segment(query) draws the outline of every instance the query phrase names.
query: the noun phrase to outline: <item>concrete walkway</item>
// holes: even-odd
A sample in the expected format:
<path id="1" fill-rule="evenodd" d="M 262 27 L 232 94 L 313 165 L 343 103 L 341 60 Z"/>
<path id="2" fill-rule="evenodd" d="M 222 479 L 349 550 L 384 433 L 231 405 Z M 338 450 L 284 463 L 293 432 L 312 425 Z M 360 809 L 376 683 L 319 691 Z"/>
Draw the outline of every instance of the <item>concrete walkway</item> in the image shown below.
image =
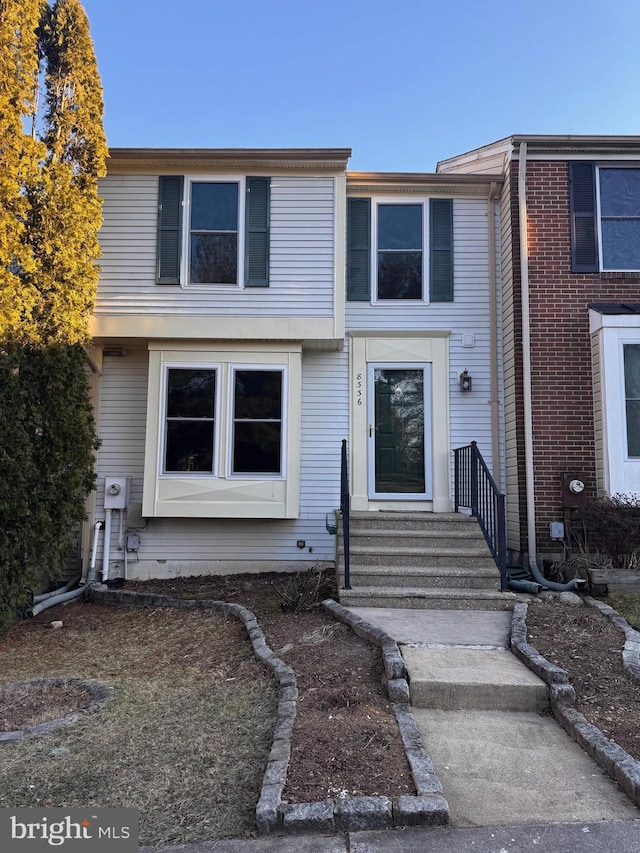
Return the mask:
<path id="1" fill-rule="evenodd" d="M 349 608 L 399 642 L 409 675 L 412 711 L 425 746 L 441 782 L 449 805 L 452 827 L 476 827 L 500 825 L 633 820 L 640 818 L 640 811 L 599 766 L 565 732 L 548 713 L 547 686 L 509 651 L 511 612 L 496 611 L 414 610 L 366 608 Z"/>

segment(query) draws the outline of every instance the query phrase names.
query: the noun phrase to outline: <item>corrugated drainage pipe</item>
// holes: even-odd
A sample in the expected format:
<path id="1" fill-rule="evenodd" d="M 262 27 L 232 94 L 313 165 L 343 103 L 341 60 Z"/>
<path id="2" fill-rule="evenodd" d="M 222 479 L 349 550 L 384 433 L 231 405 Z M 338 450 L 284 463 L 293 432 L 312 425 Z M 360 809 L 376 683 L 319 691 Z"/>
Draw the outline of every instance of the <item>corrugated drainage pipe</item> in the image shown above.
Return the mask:
<path id="1" fill-rule="evenodd" d="M 77 578 L 67 584 L 52 591 L 34 596 L 33 599 L 34 604 L 39 603 L 47 599 L 65 592 L 71 589 L 77 582 Z"/>
<path id="2" fill-rule="evenodd" d="M 47 609 L 58 604 L 70 601 L 82 595 L 86 591 L 86 585 L 51 597 L 33 606 L 28 612 L 32 617 Z M 73 583 L 77 583 L 78 579 Z"/>
<path id="3" fill-rule="evenodd" d="M 574 578 L 566 584 L 559 583 L 548 580 L 542 574 L 535 563 L 531 563 L 529 568 L 536 582 L 545 588 L 554 591 L 573 591 L 577 589 L 582 590 L 586 584 L 586 580 L 579 578 Z"/>

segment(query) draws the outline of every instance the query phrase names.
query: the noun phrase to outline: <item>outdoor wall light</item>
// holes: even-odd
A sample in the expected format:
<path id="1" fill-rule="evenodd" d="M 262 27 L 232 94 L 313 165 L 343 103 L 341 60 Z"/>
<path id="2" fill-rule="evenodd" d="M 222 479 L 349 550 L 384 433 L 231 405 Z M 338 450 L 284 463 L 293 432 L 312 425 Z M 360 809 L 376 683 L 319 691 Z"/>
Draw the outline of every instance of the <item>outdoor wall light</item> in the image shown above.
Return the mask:
<path id="1" fill-rule="evenodd" d="M 461 392 L 470 392 L 472 389 L 472 378 L 466 367 L 460 375 L 459 380 L 459 384 Z"/>

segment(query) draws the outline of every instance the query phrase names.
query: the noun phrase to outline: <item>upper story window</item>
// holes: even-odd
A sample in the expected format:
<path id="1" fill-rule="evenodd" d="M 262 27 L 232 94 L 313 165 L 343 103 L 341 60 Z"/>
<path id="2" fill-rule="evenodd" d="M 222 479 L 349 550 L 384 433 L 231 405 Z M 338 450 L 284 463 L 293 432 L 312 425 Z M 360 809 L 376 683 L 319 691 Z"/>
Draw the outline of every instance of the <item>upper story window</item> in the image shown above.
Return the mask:
<path id="1" fill-rule="evenodd" d="M 239 279 L 239 238 L 238 227 L 240 186 L 238 182 L 207 182 L 195 181 L 190 184 L 191 193 L 190 202 L 190 222 L 189 261 L 188 284 L 237 284 Z"/>
<path id="2" fill-rule="evenodd" d="M 382 203 L 376 205 L 377 220 L 376 295 L 378 300 L 394 300 L 398 299 L 419 300 L 423 299 L 423 238 L 424 206 L 420 204 L 390 204 Z"/>
<path id="3" fill-rule="evenodd" d="M 640 168 L 601 166 L 583 160 L 569 163 L 572 255 L 572 271 L 580 273 L 615 271 L 640 270 Z"/>
<path id="4" fill-rule="evenodd" d="M 180 176 L 160 176 L 158 197 L 157 271 L 156 282 L 162 284 L 210 286 L 267 287 L 269 282 L 270 178 L 261 177 L 187 178 Z"/>
<path id="5" fill-rule="evenodd" d="M 367 301 L 388 304 L 395 301 L 402 303 L 407 301 L 448 302 L 454 300 L 453 259 L 453 201 L 449 199 L 409 200 L 358 198 L 347 199 L 347 298 L 351 301 Z"/>
<path id="6" fill-rule="evenodd" d="M 640 169 L 632 168 L 599 168 L 599 199 L 602 270 L 640 270 Z"/>

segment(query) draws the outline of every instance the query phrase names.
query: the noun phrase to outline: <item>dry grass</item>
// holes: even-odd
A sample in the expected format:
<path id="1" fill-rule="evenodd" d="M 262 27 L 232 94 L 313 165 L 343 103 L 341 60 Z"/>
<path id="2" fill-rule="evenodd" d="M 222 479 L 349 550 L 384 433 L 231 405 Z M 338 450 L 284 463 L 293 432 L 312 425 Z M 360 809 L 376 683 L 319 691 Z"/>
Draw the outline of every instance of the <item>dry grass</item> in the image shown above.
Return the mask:
<path id="1" fill-rule="evenodd" d="M 141 823 L 140 843 L 148 845 L 235 836 L 253 831 L 254 813 L 271 740 L 276 698 L 275 682 L 253 656 L 243 627 L 236 621 L 211 612 L 115 609 L 72 603 L 14 628 L 0 643 L 0 684 L 45 677 L 87 678 L 108 682 L 114 687 L 114 698 L 104 711 L 41 738 L 1 744 L 0 806 L 126 806 L 139 808 Z M 64 619 L 65 627 L 54 632 L 46 626 L 54 619 Z"/>

